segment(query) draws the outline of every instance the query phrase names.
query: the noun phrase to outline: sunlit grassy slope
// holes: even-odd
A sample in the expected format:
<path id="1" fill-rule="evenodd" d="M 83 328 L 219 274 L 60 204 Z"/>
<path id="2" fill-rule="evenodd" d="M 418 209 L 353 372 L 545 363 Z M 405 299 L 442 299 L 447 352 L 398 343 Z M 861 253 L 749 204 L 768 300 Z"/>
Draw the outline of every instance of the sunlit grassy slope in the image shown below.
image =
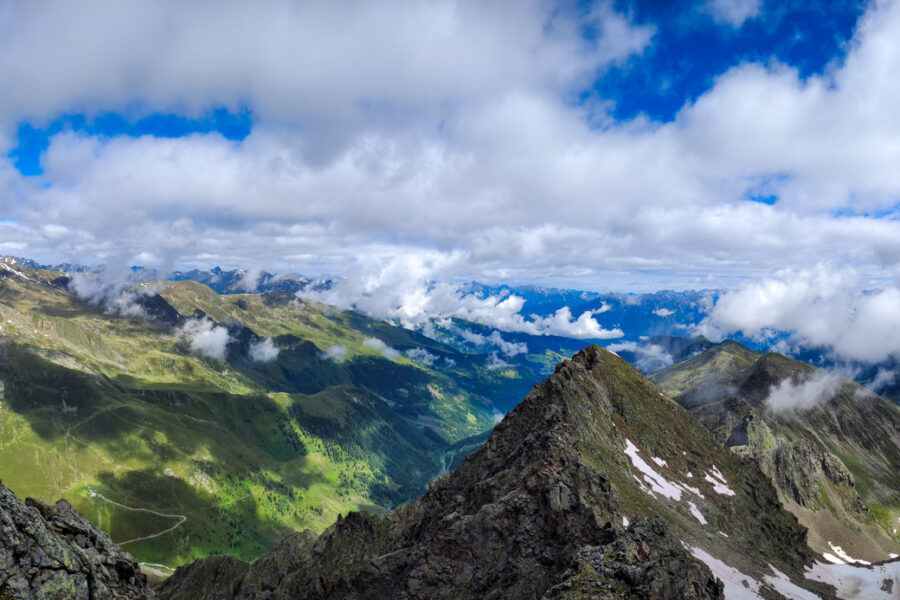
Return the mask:
<path id="1" fill-rule="evenodd" d="M 0 479 L 21 496 L 33 496 L 49 501 L 65 497 L 140 560 L 175 565 L 211 553 L 229 553 L 248 560 L 260 555 L 291 529 L 324 529 L 338 514 L 363 507 L 378 511 L 416 497 L 431 479 L 475 445 L 499 413 L 513 406 L 537 377 L 521 359 L 499 368 L 484 354 L 466 354 L 409 331 L 351 313 L 301 302 L 288 293 L 220 296 L 202 284 L 186 281 L 160 284 L 151 318 L 123 317 L 88 304 L 51 282 L 60 274 L 37 271 L 0 271 Z M 177 337 L 173 309 L 187 318 L 199 310 L 237 337 L 224 360 L 198 357 Z M 253 361 L 247 353 L 247 335 L 271 337 L 279 350 L 276 360 L 265 363 Z M 397 354 L 373 347 L 369 338 L 379 339 Z M 326 356 L 334 346 L 347 350 L 338 360 Z"/>

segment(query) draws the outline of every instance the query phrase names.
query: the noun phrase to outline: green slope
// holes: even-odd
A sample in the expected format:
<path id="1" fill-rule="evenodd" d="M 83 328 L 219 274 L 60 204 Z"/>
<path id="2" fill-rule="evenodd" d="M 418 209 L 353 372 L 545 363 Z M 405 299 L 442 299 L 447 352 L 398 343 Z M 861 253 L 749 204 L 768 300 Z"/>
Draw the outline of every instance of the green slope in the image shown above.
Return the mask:
<path id="1" fill-rule="evenodd" d="M 309 528 L 319 532 L 339 515 L 355 509 L 384 510 L 415 497 L 475 438 L 492 427 L 498 410 L 512 405 L 530 373 L 490 368 L 489 356 L 464 354 L 412 332 L 324 306 L 304 303 L 285 293 L 222 296 L 195 282 L 171 282 L 145 291 L 144 317 L 125 317 L 85 303 L 61 287 L 58 273 L 0 271 L 0 477 L 16 494 L 50 500 L 65 498 L 142 561 L 176 565 L 208 554 L 227 553 L 248 559 L 261 555 L 289 531 Z M 201 311 L 235 338 L 223 360 L 193 355 L 185 341 L 175 335 L 176 325 Z M 248 345 L 261 337 L 271 338 L 280 351 L 272 362 L 256 362 L 249 357 Z M 344 350 L 335 360 L 326 356 L 334 346 Z M 389 350 L 371 342 L 379 339 Z"/>
<path id="2" fill-rule="evenodd" d="M 801 397 L 804 383 L 827 377 L 819 369 L 774 353 L 762 355 L 729 340 L 691 359 L 675 365 L 651 378 L 657 385 L 695 415 L 726 446 L 736 454 L 752 459 L 773 481 L 783 502 L 810 531 L 810 544 L 816 551 L 834 553 L 832 545 L 841 547 L 853 557 L 876 561 L 900 552 L 900 537 L 897 533 L 900 522 L 900 411 L 896 406 L 846 378 L 831 375 L 831 385 L 823 385 L 818 403 L 805 408 L 774 410 L 769 401 L 772 391 L 786 381 L 792 400 Z"/>

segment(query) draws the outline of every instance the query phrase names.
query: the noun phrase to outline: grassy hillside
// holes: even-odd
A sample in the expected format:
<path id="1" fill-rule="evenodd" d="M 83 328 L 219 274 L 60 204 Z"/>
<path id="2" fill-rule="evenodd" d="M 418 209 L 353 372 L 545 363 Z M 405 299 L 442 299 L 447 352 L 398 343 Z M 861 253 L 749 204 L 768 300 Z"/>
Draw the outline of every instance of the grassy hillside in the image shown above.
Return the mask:
<path id="1" fill-rule="evenodd" d="M 498 369 L 489 355 L 463 353 L 414 333 L 352 313 L 299 301 L 289 293 L 220 296 L 204 285 L 189 281 L 146 287 L 136 296 L 128 296 L 124 317 L 121 304 L 94 306 L 71 294 L 57 272 L 0 270 L 0 479 L 18 494 L 49 500 L 65 498 L 142 561 L 176 565 L 207 554 L 228 553 L 247 559 L 259 556 L 290 530 L 322 530 L 339 514 L 362 508 L 381 511 L 418 496 L 429 482 L 491 427 L 499 413 L 514 405 L 535 375 L 511 362 Z M 227 330 L 230 341 L 222 358 L 202 354 L 177 330 L 194 317 Z M 268 339 L 278 355 L 263 361 L 253 359 L 253 345 Z"/>

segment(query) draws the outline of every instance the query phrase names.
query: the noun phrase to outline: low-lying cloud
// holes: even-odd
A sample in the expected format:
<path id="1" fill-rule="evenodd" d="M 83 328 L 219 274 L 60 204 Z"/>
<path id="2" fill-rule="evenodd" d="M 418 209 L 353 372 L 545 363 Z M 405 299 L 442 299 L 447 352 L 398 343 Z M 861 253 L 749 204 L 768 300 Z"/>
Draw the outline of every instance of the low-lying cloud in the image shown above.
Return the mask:
<path id="1" fill-rule="evenodd" d="M 411 360 L 429 365 L 434 364 L 438 357 L 423 348 L 413 348 L 406 351 L 402 354 Z"/>
<path id="2" fill-rule="evenodd" d="M 523 342 L 511 342 L 504 339 L 498 330 L 494 330 L 488 335 L 483 335 L 473 331 L 463 328 L 453 328 L 454 333 L 458 335 L 464 340 L 476 346 L 492 345 L 496 347 L 504 354 L 508 356 L 513 356 L 528 353 L 528 348 L 527 343 Z"/>
<path id="3" fill-rule="evenodd" d="M 465 253 L 419 253 L 397 256 L 387 261 L 364 260 L 345 278 L 334 283 L 330 289 L 303 291 L 298 295 L 342 308 L 358 310 L 374 318 L 387 320 L 408 328 L 424 330 L 430 320 L 456 317 L 482 324 L 501 331 L 526 333 L 532 335 L 554 335 L 582 339 L 613 339 L 625 335 L 620 328 L 606 329 L 593 317 L 597 311 L 586 311 L 575 317 L 569 307 L 563 307 L 547 317 L 526 314 L 524 298 L 516 295 L 481 295 L 467 291 L 463 285 L 450 282 L 468 260 Z"/>
<path id="4" fill-rule="evenodd" d="M 392 359 L 400 355 L 399 351 L 391 347 L 381 340 L 379 339 L 370 337 L 365 339 L 363 342 L 364 346 L 371 348 L 381 353 L 385 358 Z"/>
<path id="5" fill-rule="evenodd" d="M 630 341 L 610 344 L 605 348 L 613 352 L 629 352 L 634 354 L 634 366 L 646 374 L 652 374 L 660 371 L 674 364 L 674 358 L 661 346 L 656 344 L 644 343 L 639 343 Z"/>
<path id="6" fill-rule="evenodd" d="M 177 329 L 177 337 L 188 344 L 191 353 L 207 358 L 221 360 L 225 358 L 228 344 L 233 341 L 227 328 L 216 324 L 207 317 L 187 319 L 182 326 Z"/>
<path id="7" fill-rule="evenodd" d="M 708 316 L 694 331 L 716 341 L 738 331 L 758 341 L 766 342 L 786 333 L 794 346 L 828 348 L 837 358 L 872 364 L 900 355 L 900 290 L 894 283 L 865 281 L 856 272 L 847 268 L 837 269 L 824 264 L 808 269 L 780 271 L 771 277 L 752 282 L 721 295 Z"/>
<path id="8" fill-rule="evenodd" d="M 348 353 L 348 349 L 344 346 L 335 344 L 329 347 L 327 351 L 324 354 L 323 358 L 327 359 L 332 360 L 339 363 L 344 361 L 346 358 Z"/>
<path id="9" fill-rule="evenodd" d="M 80 272 L 71 273 L 67 288 L 82 300 L 103 309 L 110 314 L 143 318 L 147 316 L 145 311 L 138 301 L 141 296 L 156 294 L 160 288 L 152 284 L 140 282 L 129 274 L 118 274 L 103 271 L 98 273 Z"/>
<path id="10" fill-rule="evenodd" d="M 249 347 L 249 355 L 252 360 L 265 363 L 270 362 L 276 359 L 279 353 L 279 349 L 274 343 L 272 339 L 267 337 L 256 342 L 252 342 Z"/>
<path id="11" fill-rule="evenodd" d="M 789 377 L 773 388 L 767 400 L 768 406 L 775 412 L 805 411 L 823 404 L 834 397 L 842 383 L 843 377 L 839 374 L 823 370 L 818 370 L 810 376 L 803 378 L 798 381 Z"/>

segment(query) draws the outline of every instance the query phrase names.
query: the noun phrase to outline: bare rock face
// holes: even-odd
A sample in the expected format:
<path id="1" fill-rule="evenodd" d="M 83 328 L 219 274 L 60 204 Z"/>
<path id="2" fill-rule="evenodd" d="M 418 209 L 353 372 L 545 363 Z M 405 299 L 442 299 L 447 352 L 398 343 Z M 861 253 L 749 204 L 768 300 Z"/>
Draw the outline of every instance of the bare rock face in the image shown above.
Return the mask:
<path id="1" fill-rule="evenodd" d="M 810 557 L 805 547 L 805 532 L 778 504 L 774 489 L 756 467 L 734 458 L 691 417 L 624 361 L 595 346 L 564 362 L 497 426 L 488 440 L 454 471 L 435 480 L 425 495 L 385 516 L 353 512 L 320 535 L 294 534 L 243 572 L 234 567 L 234 580 L 223 580 L 222 558 L 204 559 L 181 568 L 157 591 L 163 600 L 209 599 L 438 599 L 551 600 L 594 598 L 662 600 L 720 600 L 724 586 L 691 549 L 704 546 L 707 552 L 744 561 L 740 567 L 767 572 L 769 563 L 798 575 Z M 641 448 L 667 476 L 684 480 L 684 499 L 652 493 L 625 451 L 629 443 Z M 714 472 L 727 479 L 735 489 L 717 493 L 701 475 Z M 707 516 L 698 520 L 696 502 L 700 503 Z"/>
<path id="2" fill-rule="evenodd" d="M 31 498 L 23 502 L 0 483 L 0 599 L 62 600 L 147 599 L 155 598 L 135 560 L 111 541 L 108 537 L 75 511 L 67 501 L 61 500 L 52 506 Z"/>

